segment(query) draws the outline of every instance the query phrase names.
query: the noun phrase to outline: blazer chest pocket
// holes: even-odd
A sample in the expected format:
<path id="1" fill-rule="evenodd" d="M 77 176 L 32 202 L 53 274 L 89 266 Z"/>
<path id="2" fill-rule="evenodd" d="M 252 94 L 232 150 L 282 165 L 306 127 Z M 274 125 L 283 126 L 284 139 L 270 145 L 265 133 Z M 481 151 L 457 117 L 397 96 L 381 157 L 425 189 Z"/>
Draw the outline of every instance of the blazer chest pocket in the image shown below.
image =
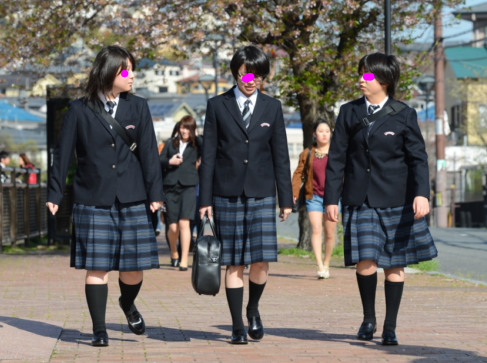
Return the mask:
<path id="1" fill-rule="evenodd" d="M 80 174 L 95 174 L 97 173 L 97 169 L 95 165 L 78 165 L 78 169 Z"/>

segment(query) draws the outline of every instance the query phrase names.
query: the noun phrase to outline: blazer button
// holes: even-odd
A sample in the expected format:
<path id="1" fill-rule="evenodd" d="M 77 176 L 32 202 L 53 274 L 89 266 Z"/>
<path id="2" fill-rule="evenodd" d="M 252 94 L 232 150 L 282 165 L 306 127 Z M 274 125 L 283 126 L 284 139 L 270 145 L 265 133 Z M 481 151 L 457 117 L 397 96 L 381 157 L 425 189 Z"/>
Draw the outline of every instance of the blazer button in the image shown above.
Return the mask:
<path id="1" fill-rule="evenodd" d="M 366 153 L 370 152 L 368 151 L 370 150 L 366 149 Z"/>
<path id="2" fill-rule="evenodd" d="M 115 169 L 117 167 L 114 165 L 112 165 L 112 169 Z"/>
<path id="3" fill-rule="evenodd" d="M 248 144 L 249 142 L 249 140 L 245 140 L 245 143 Z"/>
<path id="4" fill-rule="evenodd" d="M 368 174 L 370 171 L 370 169 L 367 169 Z"/>
<path id="5" fill-rule="evenodd" d="M 111 147 L 114 148 L 115 146 L 115 144 L 111 144 Z"/>
<path id="6" fill-rule="evenodd" d="M 248 163 L 248 160 L 245 160 L 243 161 L 245 165 L 246 164 Z"/>

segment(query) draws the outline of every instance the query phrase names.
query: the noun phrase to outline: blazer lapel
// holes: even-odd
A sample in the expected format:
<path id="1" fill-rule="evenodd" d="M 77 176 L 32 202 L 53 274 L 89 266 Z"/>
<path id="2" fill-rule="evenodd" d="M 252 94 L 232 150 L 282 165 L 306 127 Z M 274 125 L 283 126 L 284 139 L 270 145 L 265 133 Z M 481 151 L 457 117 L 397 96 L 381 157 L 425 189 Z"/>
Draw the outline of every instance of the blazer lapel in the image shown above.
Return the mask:
<path id="1" fill-rule="evenodd" d="M 98 102 L 95 101 L 94 104 L 92 101 L 90 104 L 93 108 L 94 109 L 94 113 L 96 117 L 99 121 L 112 136 L 114 139 L 117 133 L 113 130 L 111 128 L 107 121 L 103 118 L 101 114 L 103 106 L 103 104 L 101 100 L 97 100 Z"/>
<path id="2" fill-rule="evenodd" d="M 357 118 L 357 122 L 361 124 L 362 124 L 362 120 L 367 117 L 366 103 L 364 97 L 362 97 L 354 106 L 354 112 Z M 360 132 L 364 138 L 364 140 L 367 144 L 367 127 L 364 127 Z M 355 127 L 355 123 L 354 125 L 353 123 L 352 128 Z"/>
<path id="3" fill-rule="evenodd" d="M 243 118 L 238 105 L 237 102 L 234 91 L 235 86 L 227 92 L 225 96 L 225 98 L 223 102 L 237 124 L 244 133 L 247 133 L 243 123 Z"/>
<path id="4" fill-rule="evenodd" d="M 369 135 L 369 137 L 384 123 L 392 116 L 388 115 L 385 115 L 376 120 L 371 129 Z M 385 107 L 389 104 L 395 100 L 391 97 L 389 97 L 389 98 L 385 105 L 383 106 Z"/>
<path id="5" fill-rule="evenodd" d="M 130 100 L 128 97 L 128 92 L 124 92 L 120 94 L 119 103 L 117 106 L 117 110 L 115 115 L 115 119 L 123 126 L 127 126 L 123 124 L 125 120 L 130 119 L 130 111 L 129 113 L 130 105 Z"/>
<path id="6" fill-rule="evenodd" d="M 254 106 L 254 111 L 251 117 L 249 128 L 248 127 L 247 133 L 249 133 L 258 122 L 258 121 L 262 115 L 267 105 L 267 103 L 264 96 L 258 91 L 257 101 L 255 107 Z"/>

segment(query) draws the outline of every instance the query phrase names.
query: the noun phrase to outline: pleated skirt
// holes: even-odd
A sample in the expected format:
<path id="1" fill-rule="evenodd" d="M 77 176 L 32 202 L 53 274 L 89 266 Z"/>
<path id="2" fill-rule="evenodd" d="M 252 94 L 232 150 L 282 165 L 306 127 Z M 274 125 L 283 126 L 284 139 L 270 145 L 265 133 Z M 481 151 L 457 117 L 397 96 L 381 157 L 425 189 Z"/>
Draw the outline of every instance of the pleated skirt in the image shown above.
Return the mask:
<path id="1" fill-rule="evenodd" d="M 415 220 L 412 205 L 390 208 L 371 208 L 365 204 L 360 207 L 354 206 L 345 206 L 343 212 L 345 266 L 354 265 L 361 261 L 370 260 L 375 261 L 378 267 L 387 269 L 407 266 L 421 262 L 431 260 L 437 256 L 437 250 L 425 220 L 425 218 Z"/>
<path id="2" fill-rule="evenodd" d="M 71 268 L 101 271 L 110 271 L 114 270 L 123 272 L 138 271 L 159 268 L 159 262 L 156 238 L 152 225 L 150 211 L 146 202 L 122 203 L 116 201 L 112 207 L 98 207 L 75 204 L 73 208 L 73 234 L 74 239 L 71 252 Z"/>
<path id="3" fill-rule="evenodd" d="M 222 244 L 222 265 L 233 266 L 249 265 L 260 262 L 277 262 L 277 244 L 276 217 L 275 213 L 276 203 L 275 197 L 256 198 L 238 197 L 228 198 L 215 196 L 213 200 L 214 204 L 214 219 L 217 236 Z"/>

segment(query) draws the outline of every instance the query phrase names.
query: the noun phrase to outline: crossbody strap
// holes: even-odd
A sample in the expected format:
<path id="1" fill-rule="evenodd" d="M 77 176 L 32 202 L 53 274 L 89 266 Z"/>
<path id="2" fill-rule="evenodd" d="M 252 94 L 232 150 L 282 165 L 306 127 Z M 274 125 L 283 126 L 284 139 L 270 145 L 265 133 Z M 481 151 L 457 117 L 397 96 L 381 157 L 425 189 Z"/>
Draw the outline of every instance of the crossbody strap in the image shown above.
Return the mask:
<path id="1" fill-rule="evenodd" d="M 100 114 L 112 127 L 118 135 L 122 138 L 129 148 L 132 153 L 136 154 L 137 143 L 133 142 L 127 130 L 121 126 L 119 122 L 110 115 L 104 108 L 105 107 L 100 107 L 100 110 L 97 110 L 91 102 L 87 102 L 88 107 L 95 112 Z"/>
<path id="2" fill-rule="evenodd" d="M 388 105 L 377 112 L 364 118 L 360 122 L 356 124 L 349 135 L 349 140 L 352 140 L 357 133 L 364 128 L 369 126 L 370 124 L 386 114 L 390 115 L 394 115 L 398 113 L 408 106 L 404 104 L 396 101 L 393 101 Z"/>

